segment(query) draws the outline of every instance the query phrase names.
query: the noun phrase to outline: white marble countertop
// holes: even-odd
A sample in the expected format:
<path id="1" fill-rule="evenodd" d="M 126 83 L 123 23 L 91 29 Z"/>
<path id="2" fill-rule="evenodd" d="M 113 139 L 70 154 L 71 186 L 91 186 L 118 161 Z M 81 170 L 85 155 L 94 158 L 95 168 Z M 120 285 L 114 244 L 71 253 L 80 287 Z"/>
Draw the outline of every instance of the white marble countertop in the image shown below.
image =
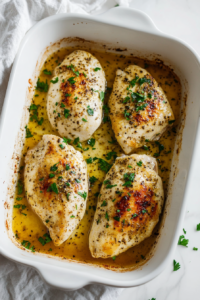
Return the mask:
<path id="1" fill-rule="evenodd" d="M 200 148 L 200 122 L 199 124 L 198 135 L 199 139 L 197 142 L 196 150 L 194 154 L 196 164 L 192 171 L 192 178 L 190 188 L 190 198 L 187 202 L 184 221 L 182 226 L 187 232 L 186 237 L 189 241 L 188 248 L 181 246 L 177 246 L 176 250 L 168 266 L 157 278 L 146 284 L 138 287 L 126 289 L 122 292 L 118 300 L 130 299 L 133 300 L 148 300 L 154 298 L 157 300 L 186 300 L 191 299 L 195 300 L 200 299 L 200 295 L 199 290 L 200 286 L 199 281 L 200 259 L 200 232 L 196 231 L 196 224 L 200 223 L 200 195 L 199 191 L 200 181 L 200 175 L 198 167 L 200 164 L 199 158 Z M 164 32 L 179 38 L 185 41 L 196 50 L 200 56 L 200 0 L 132 0 L 130 6 L 146 12 L 152 19 L 160 30 Z M 178 271 L 173 272 L 173 259 L 179 262 L 181 267 Z M 199 251 L 194 251 L 192 247 L 197 247 Z M 179 235 L 183 234 L 182 230 Z"/>

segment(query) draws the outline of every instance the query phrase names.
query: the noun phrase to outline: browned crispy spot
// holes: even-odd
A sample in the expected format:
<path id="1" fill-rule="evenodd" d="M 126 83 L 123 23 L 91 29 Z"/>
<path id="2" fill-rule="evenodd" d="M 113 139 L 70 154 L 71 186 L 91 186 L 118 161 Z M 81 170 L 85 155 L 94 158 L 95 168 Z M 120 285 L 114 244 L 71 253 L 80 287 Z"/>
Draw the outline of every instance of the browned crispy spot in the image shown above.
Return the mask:
<path id="1" fill-rule="evenodd" d="M 114 226 L 121 230 L 122 228 L 135 227 L 137 225 L 141 226 L 142 224 L 145 225 L 153 218 L 156 213 L 157 209 L 157 203 L 154 199 L 154 192 L 148 187 L 141 185 L 140 190 L 131 190 L 130 188 L 126 188 L 124 192 L 120 197 L 120 198 L 115 204 L 115 213 L 113 217 L 114 218 Z"/>
<path id="2" fill-rule="evenodd" d="M 75 82 L 76 83 L 72 84 L 68 80 L 62 83 L 61 82 L 60 88 L 62 92 L 62 103 L 63 103 L 68 106 L 74 103 L 75 93 L 81 95 L 83 94 L 86 95 L 88 91 L 87 88 L 87 79 L 82 72 L 81 74 L 80 72 L 79 76 L 76 77 L 74 73 L 72 72 L 71 71 L 72 76 L 70 76 L 75 78 L 73 79 Z"/>

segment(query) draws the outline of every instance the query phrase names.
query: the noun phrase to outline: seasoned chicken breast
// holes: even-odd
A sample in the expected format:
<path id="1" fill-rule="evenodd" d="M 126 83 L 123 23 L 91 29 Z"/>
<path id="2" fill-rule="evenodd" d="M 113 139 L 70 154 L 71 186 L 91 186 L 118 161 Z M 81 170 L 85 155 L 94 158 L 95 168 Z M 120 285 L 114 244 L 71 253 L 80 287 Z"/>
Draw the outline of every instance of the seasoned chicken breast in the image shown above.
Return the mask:
<path id="1" fill-rule="evenodd" d="M 42 139 L 37 145 L 36 147 L 28 151 L 25 160 L 25 190 L 27 194 L 27 199 L 33 210 L 40 218 L 49 231 L 51 238 L 56 246 L 60 245 L 69 238 L 75 228 L 83 217 L 86 207 L 86 203 L 88 190 L 87 167 L 81 153 L 77 151 L 71 146 L 64 143 L 63 139 L 53 135 L 44 135 Z"/>
<path id="2" fill-rule="evenodd" d="M 130 65 L 123 71 L 118 69 L 117 71 L 112 93 L 109 100 L 110 116 L 112 127 L 118 142 L 126 154 L 133 152 L 137 148 L 143 146 L 145 143 L 145 139 L 152 140 L 158 140 L 162 134 L 170 124 L 174 122 L 174 115 L 170 105 L 164 92 L 153 77 L 146 70 L 134 65 Z"/>
<path id="3" fill-rule="evenodd" d="M 164 193 L 161 179 L 158 175 L 157 170 L 157 163 L 155 159 L 149 156 L 135 154 L 125 157 L 117 158 L 113 166 L 107 174 L 104 182 L 101 188 L 93 223 L 89 238 L 89 246 L 92 256 L 96 258 L 101 257 L 106 258 L 115 256 L 138 244 L 151 235 L 153 230 L 159 219 L 164 200 Z"/>
<path id="4" fill-rule="evenodd" d="M 55 69 L 55 76 L 51 81 L 47 97 L 47 111 L 49 120 L 53 128 L 56 129 L 61 136 L 73 139 L 79 137 L 81 142 L 90 138 L 96 129 L 100 126 L 102 119 L 102 111 L 105 88 L 105 74 L 98 60 L 94 56 L 87 52 L 79 50 L 72 53 L 64 59 L 60 66 Z"/>

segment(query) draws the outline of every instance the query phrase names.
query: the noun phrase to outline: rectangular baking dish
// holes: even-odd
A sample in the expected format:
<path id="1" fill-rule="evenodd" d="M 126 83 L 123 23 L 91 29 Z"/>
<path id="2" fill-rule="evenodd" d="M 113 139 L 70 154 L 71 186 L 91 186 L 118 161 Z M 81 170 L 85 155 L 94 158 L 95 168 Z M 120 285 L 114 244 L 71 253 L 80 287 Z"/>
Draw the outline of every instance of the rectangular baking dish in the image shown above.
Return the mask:
<path id="1" fill-rule="evenodd" d="M 118 7 L 110 10 L 104 14 L 94 17 L 77 14 L 62 14 L 44 19 L 30 29 L 22 41 L 12 69 L 2 112 L 0 128 L 0 188 L 1 194 L 0 207 L 0 253 L 12 260 L 31 266 L 37 269 L 45 280 L 53 286 L 70 290 L 77 289 L 92 283 L 97 283 L 120 287 L 131 287 L 143 284 L 152 279 L 160 273 L 170 261 L 173 252 L 177 244 L 178 236 L 183 217 L 189 180 L 190 166 L 194 148 L 199 116 L 200 102 L 197 96 L 199 93 L 200 71 L 199 59 L 196 53 L 185 43 L 161 33 L 146 14 L 136 10 Z M 175 72 L 181 80 L 182 86 L 182 113 L 178 136 L 173 158 L 168 198 L 165 206 L 163 228 L 154 256 L 140 269 L 122 274 L 90 266 L 56 260 L 43 255 L 33 254 L 18 248 L 12 241 L 13 232 L 11 227 L 12 217 L 12 198 L 21 147 L 24 137 L 24 126 L 21 121 L 22 115 L 27 109 L 25 102 L 28 83 L 32 77 L 39 57 L 50 44 L 67 37 L 77 37 L 101 43 L 114 48 L 120 48 L 125 55 L 129 48 L 135 56 L 151 59 L 160 59 L 167 65 L 172 66 Z"/>

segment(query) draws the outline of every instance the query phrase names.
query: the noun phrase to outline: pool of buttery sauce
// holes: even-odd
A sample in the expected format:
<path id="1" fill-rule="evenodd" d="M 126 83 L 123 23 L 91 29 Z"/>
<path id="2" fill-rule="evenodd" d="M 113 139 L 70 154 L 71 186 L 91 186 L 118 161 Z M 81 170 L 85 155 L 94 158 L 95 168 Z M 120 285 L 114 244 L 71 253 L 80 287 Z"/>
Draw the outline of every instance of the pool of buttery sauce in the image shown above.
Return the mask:
<path id="1" fill-rule="evenodd" d="M 14 233 L 18 242 L 23 244 L 33 251 L 47 254 L 65 259 L 75 260 L 83 263 L 87 263 L 99 265 L 113 269 L 124 269 L 128 268 L 135 269 L 144 264 L 151 256 L 158 237 L 159 227 L 158 223 L 151 236 L 138 245 L 117 256 L 115 260 L 111 258 L 107 259 L 97 259 L 92 257 L 89 250 L 88 241 L 90 228 L 92 223 L 97 200 L 95 193 L 99 192 L 105 173 L 98 169 L 98 164 L 88 164 L 88 172 L 90 177 L 94 176 L 99 179 L 90 188 L 86 211 L 84 217 L 69 239 L 57 248 L 52 241 L 43 246 L 37 239 L 43 236 L 47 231 L 41 220 L 32 210 L 26 199 L 24 192 L 17 188 L 14 203 L 13 214 L 13 220 L 12 224 Z M 118 54 L 105 53 L 90 49 L 82 49 L 87 50 L 97 57 L 101 64 L 105 72 L 108 87 L 112 88 L 117 68 L 123 69 L 130 64 L 136 64 L 150 72 L 162 87 L 166 94 L 172 107 L 176 120 L 173 127 L 171 127 L 164 133 L 159 142 L 164 145 L 164 149 L 157 158 L 159 169 L 159 174 L 163 181 L 165 196 L 166 196 L 170 172 L 172 157 L 176 134 L 176 125 L 178 121 L 180 110 L 180 104 L 181 86 L 179 80 L 171 69 L 159 63 L 146 61 L 130 56 L 125 56 Z M 58 135 L 58 133 L 52 129 L 47 117 L 46 106 L 46 93 L 36 90 L 31 103 L 38 105 L 38 119 L 44 118 L 42 125 L 38 125 L 38 122 L 34 119 L 29 119 L 28 128 L 33 136 L 25 139 L 22 157 L 22 161 L 19 173 L 19 179 L 23 184 L 23 174 L 24 158 L 28 150 L 34 147 L 41 139 L 44 134 L 54 134 Z M 105 159 L 105 153 L 112 151 L 116 151 L 119 155 L 123 153 L 122 150 L 117 143 L 110 143 L 115 138 L 109 122 L 103 123 L 93 135 L 95 142 L 93 149 L 85 142 L 81 143 L 84 149 L 89 147 L 89 150 L 85 151 L 78 149 L 82 152 L 85 159 L 91 156 Z M 52 76 L 43 74 L 44 69 L 52 71 L 64 58 L 78 47 L 62 48 L 49 57 L 44 64 L 39 76 L 41 81 L 45 81 L 50 82 Z M 154 154 L 159 152 L 158 147 L 155 142 L 147 142 L 148 150 L 141 148 L 137 150 L 137 153 L 154 156 Z M 111 90 L 107 90 L 105 98 L 105 104 L 107 103 Z"/>

